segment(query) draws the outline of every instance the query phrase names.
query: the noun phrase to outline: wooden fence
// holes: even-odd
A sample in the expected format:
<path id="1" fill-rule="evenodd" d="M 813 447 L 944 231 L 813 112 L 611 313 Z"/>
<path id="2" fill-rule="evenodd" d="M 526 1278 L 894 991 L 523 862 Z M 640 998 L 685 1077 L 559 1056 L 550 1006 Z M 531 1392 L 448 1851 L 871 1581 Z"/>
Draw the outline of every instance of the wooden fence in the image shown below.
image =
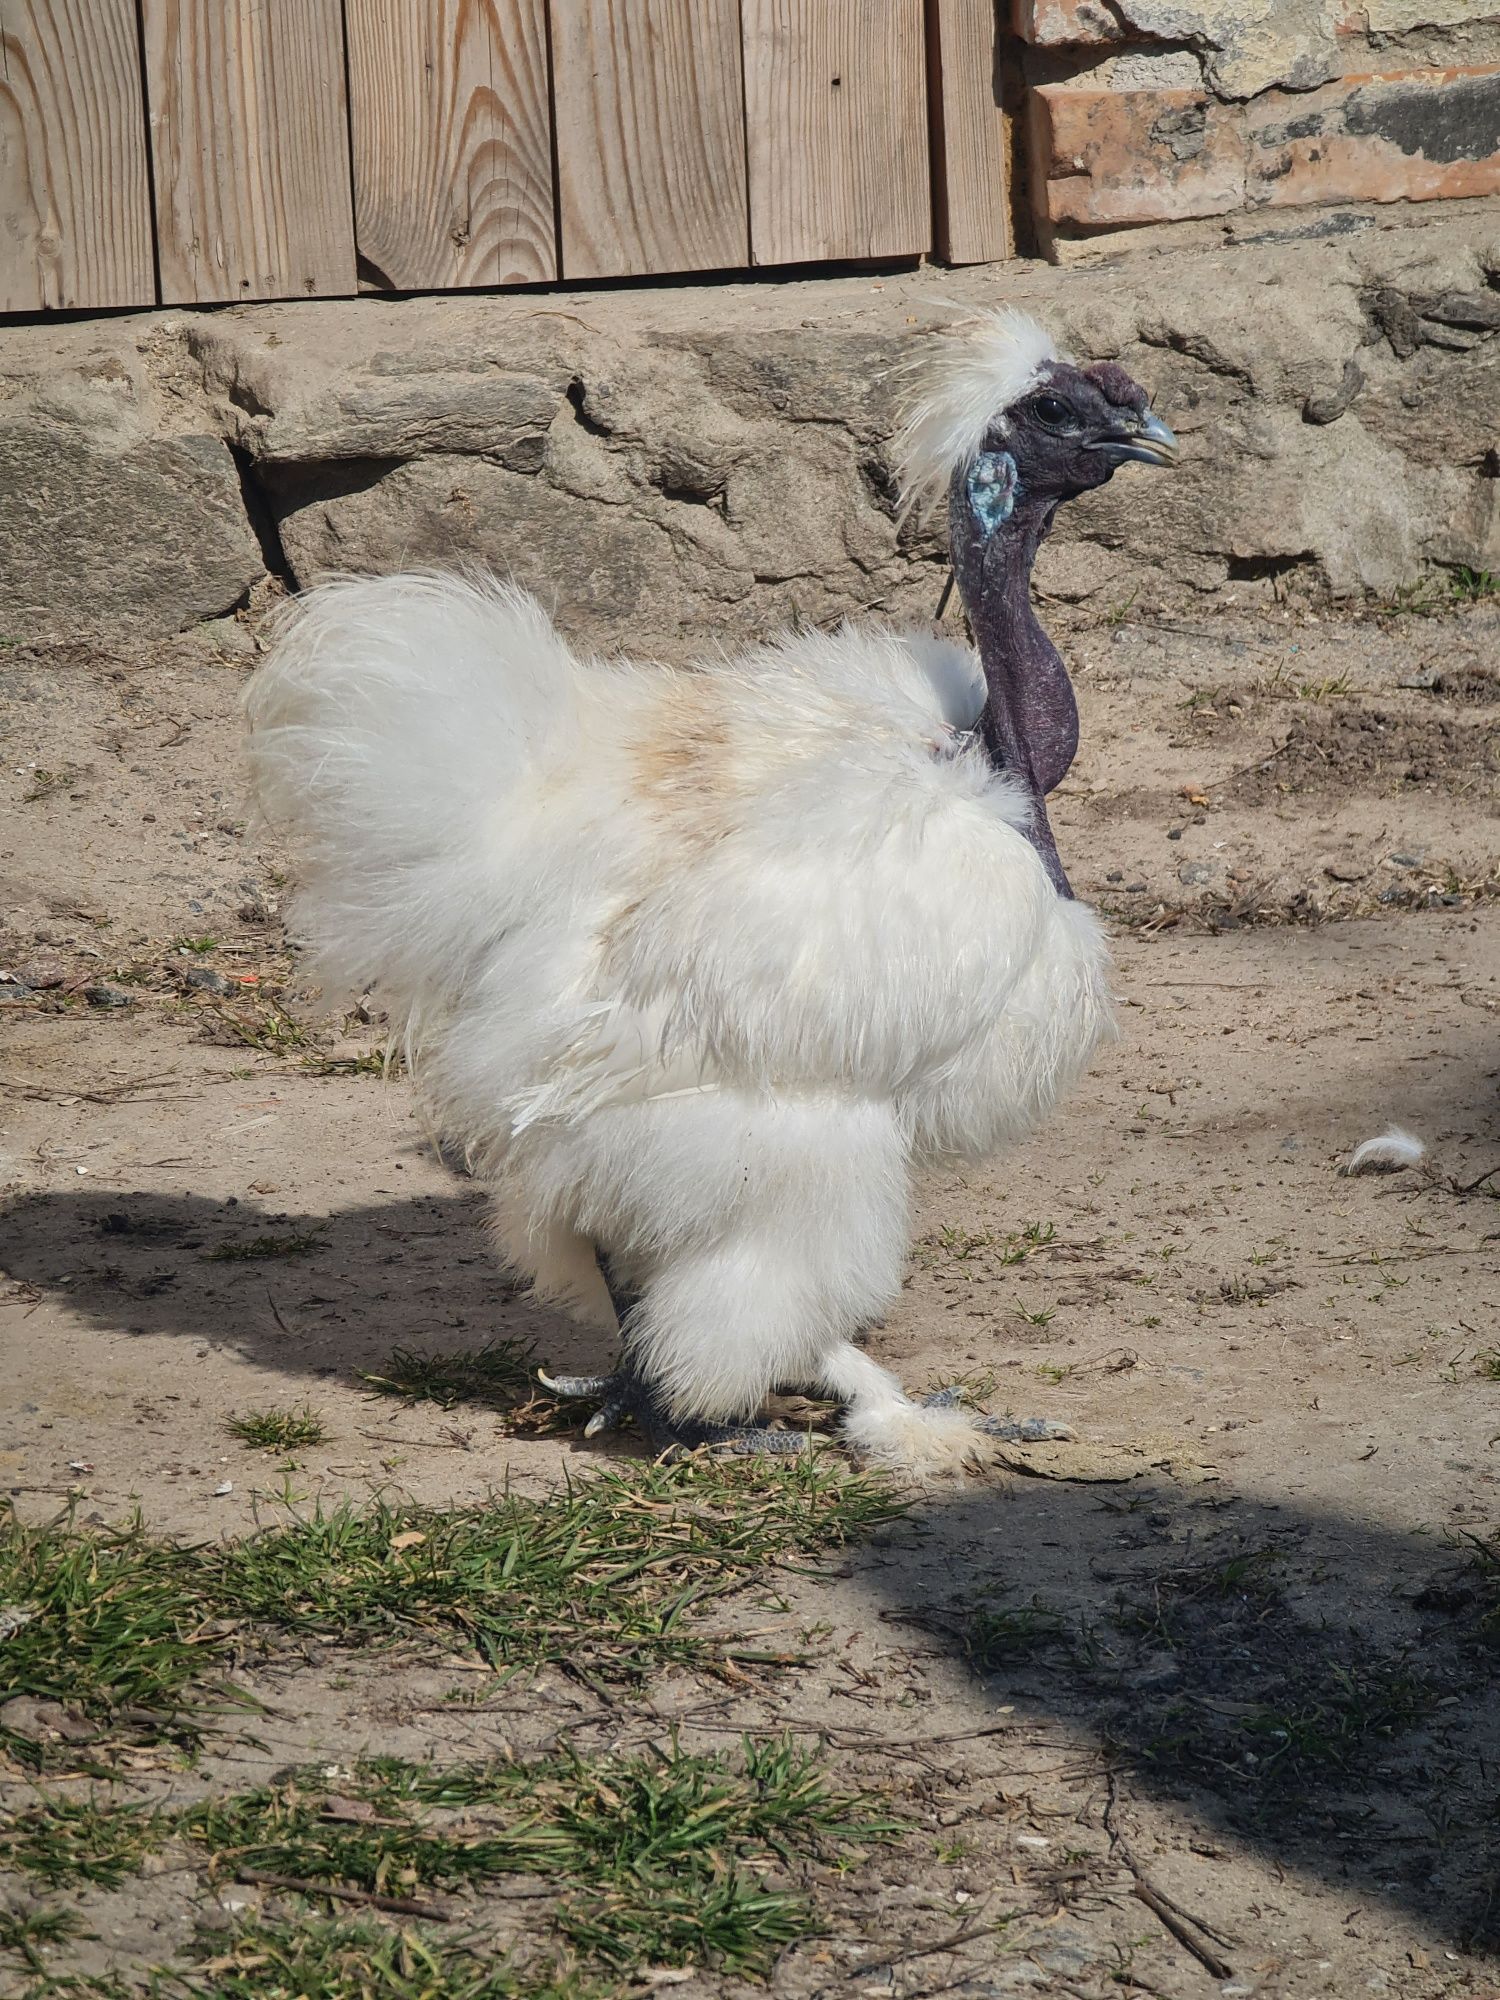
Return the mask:
<path id="1" fill-rule="evenodd" d="M 481 287 L 938 253 L 958 262 L 1001 257 L 1007 250 L 1003 120 L 997 104 L 994 0 L 0 0 L 0 313 Z"/>

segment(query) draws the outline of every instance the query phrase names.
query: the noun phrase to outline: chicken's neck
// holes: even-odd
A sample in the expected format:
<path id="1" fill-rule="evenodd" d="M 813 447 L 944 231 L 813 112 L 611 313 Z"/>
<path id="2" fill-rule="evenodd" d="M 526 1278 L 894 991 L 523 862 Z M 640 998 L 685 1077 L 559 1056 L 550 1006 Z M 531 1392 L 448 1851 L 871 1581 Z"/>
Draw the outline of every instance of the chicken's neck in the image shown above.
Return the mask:
<path id="1" fill-rule="evenodd" d="M 1032 820 L 1027 831 L 1060 896 L 1073 896 L 1058 854 L 1044 802 L 1069 769 L 1078 745 L 1078 712 L 1072 684 L 1057 651 L 1039 623 L 1031 604 L 1030 581 L 1037 550 L 1052 524 L 1056 505 L 1021 505 L 987 534 L 966 510 L 955 523 L 953 546 L 955 569 L 988 685 L 988 701 L 979 727 L 992 761 L 1019 782 L 1031 802 Z"/>

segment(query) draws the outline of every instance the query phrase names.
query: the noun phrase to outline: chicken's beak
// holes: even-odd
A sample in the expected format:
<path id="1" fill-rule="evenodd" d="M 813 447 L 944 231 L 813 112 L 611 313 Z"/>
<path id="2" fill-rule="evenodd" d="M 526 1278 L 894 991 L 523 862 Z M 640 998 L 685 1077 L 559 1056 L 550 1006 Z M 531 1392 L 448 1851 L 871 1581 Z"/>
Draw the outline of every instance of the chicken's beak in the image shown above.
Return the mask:
<path id="1" fill-rule="evenodd" d="M 1094 448 L 1106 453 L 1115 464 L 1133 460 L 1153 465 L 1172 466 L 1178 462 L 1180 453 L 1178 441 L 1170 428 L 1150 409 L 1097 439 Z"/>

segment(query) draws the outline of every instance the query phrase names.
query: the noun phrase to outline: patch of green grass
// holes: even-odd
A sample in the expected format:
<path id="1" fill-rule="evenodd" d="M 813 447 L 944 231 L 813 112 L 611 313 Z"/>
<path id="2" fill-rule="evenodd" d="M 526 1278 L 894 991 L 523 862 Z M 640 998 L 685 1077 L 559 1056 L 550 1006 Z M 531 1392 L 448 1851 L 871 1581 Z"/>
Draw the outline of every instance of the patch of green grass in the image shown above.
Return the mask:
<path id="1" fill-rule="evenodd" d="M 43 1949 L 68 1943 L 86 1934 L 81 1916 L 72 1909 L 60 1907 L 36 1907 L 26 1911 L 0 1910 L 0 1951 L 16 1953 L 35 1973 L 44 1974 L 46 1969 L 40 1954 Z"/>
<path id="2" fill-rule="evenodd" d="M 144 1806 L 105 1804 L 42 1795 L 37 1803 L 20 1812 L 0 1812 L 0 1870 L 19 1870 L 36 1877 L 52 1888 L 87 1883 L 112 1889 L 138 1871 L 143 1858 L 161 1849 L 171 1827 L 165 1815 Z"/>
<path id="3" fill-rule="evenodd" d="M 31 774 L 31 789 L 23 795 L 23 803 L 39 802 L 69 787 L 77 780 L 79 773 L 74 767 L 65 766 L 56 772 L 40 768 L 34 768 Z"/>
<path id="4" fill-rule="evenodd" d="M 180 1822 L 187 1837 L 234 1866 L 414 1897 L 518 1873 L 557 1881 L 557 1925 L 577 1950 L 618 1970 L 668 1962 L 764 1972 L 784 1945 L 819 1928 L 812 1904 L 796 1890 L 766 1887 L 760 1871 L 776 1862 L 823 1859 L 893 1837 L 900 1825 L 865 1796 L 832 1790 L 815 1754 L 776 1739 L 743 1745 L 740 1754 L 690 1755 L 674 1745 L 628 1756 L 587 1759 L 569 1754 L 535 1763 L 468 1764 L 446 1769 L 377 1757 L 334 1779 L 317 1768 L 291 1773 L 274 1787 L 196 1806 Z"/>
<path id="5" fill-rule="evenodd" d="M 372 1049 L 356 1055 L 342 1056 L 307 1056 L 302 1059 L 302 1067 L 312 1074 L 323 1077 L 340 1076 L 375 1076 L 383 1079 L 401 1074 L 403 1065 L 400 1053 L 394 1050 Z"/>
<path id="6" fill-rule="evenodd" d="M 329 1434 L 322 1418 L 308 1403 L 298 1409 L 257 1411 L 232 1416 L 225 1420 L 224 1429 L 231 1435 L 257 1448 L 284 1452 L 325 1442 Z"/>
<path id="7" fill-rule="evenodd" d="M 192 1712 L 209 1698 L 236 1698 L 221 1674 L 230 1643 L 248 1625 L 269 1641 L 291 1634 L 359 1646 L 437 1633 L 506 1672 L 554 1660 L 607 1679 L 637 1682 L 665 1662 L 754 1662 L 768 1657 L 704 1626 L 707 1610 L 763 1567 L 796 1564 L 900 1516 L 905 1506 L 887 1481 L 850 1472 L 835 1456 L 813 1453 L 786 1461 L 736 1463 L 705 1456 L 603 1474 L 539 1500 L 510 1496 L 450 1512 L 381 1501 L 298 1517 L 239 1541 L 193 1548 L 151 1540 L 137 1521 L 106 1531 L 30 1526 L 0 1515 L 0 1602 L 32 1613 L 4 1642 L 9 1690 L 62 1703 L 104 1723 L 192 1740 Z M 38 1762 L 36 1746 L 12 1735 L 15 1754 Z"/>
<path id="8" fill-rule="evenodd" d="M 1476 1372 L 1485 1379 L 1493 1381 L 1500 1381 L 1500 1348 L 1479 1349 L 1474 1357 Z"/>
<path id="9" fill-rule="evenodd" d="M 410 1925 L 398 1929 L 370 1920 L 275 1922 L 257 1919 L 238 1926 L 228 1947 L 222 1934 L 206 1934 L 201 1943 L 202 1965 L 186 1971 L 173 1970 L 159 1976 L 158 1992 L 183 2000 L 593 2000 L 600 1990 L 590 1981 L 567 1971 L 527 1971 L 495 1961 L 493 1945 L 483 1938 L 438 1937 Z"/>
<path id="10" fill-rule="evenodd" d="M 33 1614 L 3 1642 L 7 1691 L 59 1702 L 101 1722 L 127 1709 L 134 1717 L 159 1717 L 156 1735 L 171 1734 L 188 1700 L 201 1699 L 213 1682 L 222 1644 L 212 1629 L 215 1608 L 206 1602 L 192 1553 L 148 1538 L 138 1519 L 118 1528 L 76 1533 L 65 1522 L 34 1527 L 0 1514 L 0 1601 Z M 42 1759 L 31 1739 L 0 1730 L 13 1756 L 32 1765 Z"/>
<path id="11" fill-rule="evenodd" d="M 236 1243 L 223 1244 L 204 1254 L 205 1261 L 218 1262 L 256 1261 L 308 1254 L 322 1246 L 322 1238 L 315 1232 L 293 1232 L 284 1234 L 265 1234 Z"/>
<path id="12" fill-rule="evenodd" d="M 943 1225 L 919 1242 L 918 1251 L 930 1265 L 956 1264 L 970 1275 L 994 1267 L 1012 1267 L 1023 1263 L 1039 1251 L 1050 1246 L 1056 1239 L 1055 1224 L 1037 1221 L 1002 1236 L 988 1230 L 972 1231 L 960 1225 Z"/>
<path id="13" fill-rule="evenodd" d="M 1012 1607 L 985 1607 L 973 1614 L 963 1635 L 966 1655 L 977 1672 L 988 1673 L 1010 1665 L 1044 1647 L 1057 1644 L 1065 1635 L 1065 1624 L 1058 1611 L 1035 1597 L 1029 1605 Z"/>
<path id="14" fill-rule="evenodd" d="M 599 1476 L 540 1501 L 506 1495 L 485 1506 L 448 1512 L 379 1502 L 363 1512 L 342 1505 L 201 1557 L 214 1570 L 213 1599 L 253 1622 L 344 1643 L 363 1643 L 420 1630 L 446 1629 L 502 1669 L 566 1659 L 614 1677 L 637 1678 L 659 1662 L 705 1657 L 706 1643 L 692 1616 L 759 1566 L 831 1546 L 901 1511 L 889 1488 L 812 1454 L 783 1465 L 742 1467 L 705 1458 Z"/>
<path id="15" fill-rule="evenodd" d="M 204 935 L 196 937 L 180 936 L 171 940 L 170 949 L 179 954 L 192 955 L 207 955 L 219 949 L 219 941 L 213 936 Z"/>
<path id="16" fill-rule="evenodd" d="M 1488 570 L 1459 565 L 1428 572 L 1411 584 L 1398 586 L 1387 597 L 1375 600 L 1371 607 L 1378 616 L 1437 616 L 1460 605 L 1487 601 L 1500 593 L 1500 575 Z"/>
<path id="17" fill-rule="evenodd" d="M 1255 684 L 1254 692 L 1266 697 L 1303 700 L 1316 703 L 1357 693 L 1358 688 L 1349 673 L 1312 680 L 1298 680 L 1289 672 L 1287 662 L 1281 661 L 1271 673 Z"/>
<path id="18" fill-rule="evenodd" d="M 347 1770 L 312 1767 L 286 1772 L 274 1785 L 205 1801 L 170 1818 L 132 1806 L 72 1808 L 50 1799 L 18 1818 L 0 1845 L 5 1863 L 56 1884 L 85 1880 L 113 1888 L 172 1833 L 198 1851 L 212 1877 L 232 1878 L 241 1868 L 341 1888 L 418 1898 L 521 1874 L 556 1885 L 555 1927 L 577 1952 L 617 1973 L 665 1963 L 764 1974 L 784 1946 L 821 1929 L 814 1903 L 796 1887 L 768 1885 L 766 1869 L 816 1862 L 838 1866 L 902 1832 L 902 1823 L 871 1795 L 835 1789 L 816 1754 L 783 1737 L 742 1744 L 738 1753 L 690 1754 L 672 1744 L 622 1756 L 585 1758 L 570 1752 L 532 1762 L 469 1763 L 447 1768 L 378 1756 Z M 223 1970 L 249 1973 L 243 1935 Z M 316 1927 L 298 1934 L 317 1940 L 327 1933 Z M 325 1990 L 304 1980 L 299 1995 Z"/>
<path id="19" fill-rule="evenodd" d="M 1281 1595 L 1276 1571 L 1283 1557 L 1273 1546 L 1241 1548 L 1228 1557 L 1161 1573 L 1152 1578 L 1150 1601 L 1118 1598 L 1113 1621 L 1121 1631 L 1147 1635 L 1157 1643 L 1173 1648 L 1183 1641 L 1182 1608 L 1202 1603 L 1252 1602 L 1268 1606 Z"/>
<path id="20" fill-rule="evenodd" d="M 307 1045 L 309 1038 L 306 1029 L 269 997 L 259 995 L 246 1005 L 234 1009 L 223 1001 L 214 1002 L 208 1010 L 218 1019 L 226 1033 L 245 1045 L 275 1056 L 284 1056 Z"/>
<path id="21" fill-rule="evenodd" d="M 1453 599 L 1458 602 L 1479 602 L 1500 595 L 1500 574 L 1488 570 L 1457 566 L 1450 574 L 1450 589 Z"/>
<path id="22" fill-rule="evenodd" d="M 413 1402 L 430 1401 L 447 1411 L 463 1401 L 508 1408 L 532 1393 L 534 1359 L 530 1348 L 516 1341 L 498 1340 L 473 1351 L 431 1351 L 395 1349 L 384 1373 L 361 1373 L 359 1378 L 378 1393 L 397 1396 Z"/>
<path id="23" fill-rule="evenodd" d="M 1284 1704 L 1272 1703 L 1255 1709 L 1239 1720 L 1239 1729 L 1255 1748 L 1266 1776 L 1283 1764 L 1302 1773 L 1313 1766 L 1343 1767 L 1372 1741 L 1389 1741 L 1404 1733 L 1430 1711 L 1434 1697 L 1428 1686 L 1400 1665 L 1356 1666 L 1329 1665 L 1321 1688 Z"/>
<path id="24" fill-rule="evenodd" d="M 1023 1301 L 1018 1300 L 1011 1308 L 1011 1314 L 1025 1323 L 1040 1329 L 1045 1329 L 1057 1315 L 1057 1307 L 1028 1308 Z"/>
<path id="25" fill-rule="evenodd" d="M 670 1875 L 660 1880 L 632 1877 L 599 1889 L 580 1892 L 564 1905 L 559 1920 L 565 1935 L 576 1948 L 620 1971 L 653 1965 L 698 1965 L 765 1976 L 786 1946 L 822 1931 L 810 1902 L 797 1894 L 765 1888 L 752 1871 L 731 1867 L 712 1871 Z"/>

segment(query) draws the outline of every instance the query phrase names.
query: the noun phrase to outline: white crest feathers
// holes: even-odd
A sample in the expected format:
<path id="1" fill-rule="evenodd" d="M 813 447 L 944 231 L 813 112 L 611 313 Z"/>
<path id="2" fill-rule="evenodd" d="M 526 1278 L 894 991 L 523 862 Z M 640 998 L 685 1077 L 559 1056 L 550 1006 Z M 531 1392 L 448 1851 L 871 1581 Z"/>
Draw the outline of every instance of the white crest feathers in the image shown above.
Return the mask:
<path id="1" fill-rule="evenodd" d="M 1037 383 L 1046 365 L 1061 358 L 1049 334 L 1025 313 L 1008 306 L 984 311 L 974 329 L 943 341 L 936 359 L 925 357 L 914 366 L 915 394 L 895 444 L 906 508 L 921 506 L 942 495 L 955 469 L 975 457 L 988 430 Z"/>
<path id="2" fill-rule="evenodd" d="M 1344 1170 L 1346 1176 L 1375 1172 L 1392 1172 L 1417 1165 L 1427 1151 L 1423 1141 L 1402 1128 L 1393 1125 L 1384 1133 L 1366 1140 L 1356 1147 Z"/>

